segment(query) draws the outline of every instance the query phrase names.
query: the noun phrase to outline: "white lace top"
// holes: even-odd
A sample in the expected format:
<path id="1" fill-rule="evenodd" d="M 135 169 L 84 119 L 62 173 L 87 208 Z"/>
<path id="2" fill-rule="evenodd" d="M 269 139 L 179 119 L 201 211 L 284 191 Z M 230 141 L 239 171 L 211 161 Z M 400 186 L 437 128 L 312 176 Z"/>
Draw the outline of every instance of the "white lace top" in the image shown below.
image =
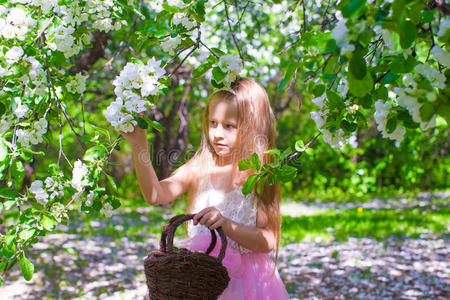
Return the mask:
<path id="1" fill-rule="evenodd" d="M 243 195 L 240 187 L 229 192 L 225 193 L 216 190 L 213 186 L 211 180 L 211 176 L 208 176 L 208 181 L 207 188 L 203 191 L 199 192 L 194 202 L 192 213 L 197 213 L 205 208 L 213 206 L 219 210 L 223 216 L 228 218 L 238 223 L 249 226 L 256 226 L 257 200 L 253 192 L 246 196 Z M 200 233 L 206 233 L 210 234 L 208 227 L 200 224 L 194 227 L 192 219 L 188 223 L 188 236 L 190 238 Z M 233 248 L 241 252 L 242 253 L 251 252 L 251 250 L 245 248 L 229 238 L 228 239 L 228 244 Z"/>

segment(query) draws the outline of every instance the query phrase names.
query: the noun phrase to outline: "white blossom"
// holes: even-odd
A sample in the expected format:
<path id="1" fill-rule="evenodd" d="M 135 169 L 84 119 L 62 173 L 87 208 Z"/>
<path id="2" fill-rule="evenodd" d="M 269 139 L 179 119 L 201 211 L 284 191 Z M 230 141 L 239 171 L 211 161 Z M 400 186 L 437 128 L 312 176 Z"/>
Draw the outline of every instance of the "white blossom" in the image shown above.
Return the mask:
<path id="1" fill-rule="evenodd" d="M 450 27 L 450 18 L 447 17 L 445 20 L 440 23 L 440 27 L 438 32 L 435 34 L 439 37 L 441 37 L 445 35 L 448 29 L 449 31 Z"/>
<path id="2" fill-rule="evenodd" d="M 326 98 L 326 94 L 325 93 L 320 96 L 313 99 L 312 98 L 312 102 L 316 105 L 321 108 L 324 106 Z"/>
<path id="3" fill-rule="evenodd" d="M 99 211 L 107 217 L 111 217 L 113 213 L 113 208 L 109 202 L 107 202 L 103 205 L 105 206 Z"/>
<path id="4" fill-rule="evenodd" d="M 68 92 L 74 93 L 83 94 L 86 89 L 86 82 L 87 76 L 83 76 L 80 72 L 75 75 L 74 79 L 67 83 L 66 86 L 66 88 L 70 91 Z"/>
<path id="5" fill-rule="evenodd" d="M 45 180 L 46 188 L 46 190 L 52 192 L 50 196 L 50 199 L 54 199 L 55 198 L 64 196 L 63 187 L 59 182 L 55 180 L 51 177 L 47 177 Z"/>
<path id="6" fill-rule="evenodd" d="M 18 119 L 19 119 L 25 116 L 29 110 L 28 106 L 24 104 L 22 104 L 21 100 L 19 97 L 15 97 L 14 99 L 17 104 L 17 107 L 14 112 L 16 115 Z"/>
<path id="7" fill-rule="evenodd" d="M 160 67 L 161 61 L 150 58 L 146 64 L 128 63 L 114 80 L 112 84 L 116 87 L 114 91 L 117 97 L 108 107 L 103 113 L 108 121 L 118 130 L 126 132 L 131 132 L 137 124 L 132 115 L 132 112 L 140 113 L 146 110 L 147 102 L 143 97 L 147 97 L 150 95 L 156 95 L 159 91 L 159 84 L 158 80 L 165 74 L 165 70 Z M 140 93 L 135 91 L 140 89 Z"/>
<path id="8" fill-rule="evenodd" d="M 347 19 L 343 18 L 338 21 L 338 22 L 333 29 L 331 33 L 331 36 L 336 40 L 336 44 L 340 47 L 343 54 L 350 53 L 354 50 L 354 45 L 350 44 L 351 34 L 350 36 L 349 30 L 346 26 Z"/>
<path id="9" fill-rule="evenodd" d="M 40 204 L 44 205 L 47 203 L 49 195 L 47 193 L 43 188 L 43 182 L 40 180 L 35 180 L 31 185 L 29 189 L 30 192 L 34 194 L 36 199 Z"/>
<path id="10" fill-rule="evenodd" d="M 311 118 L 316 122 L 318 129 L 321 129 L 324 124 L 326 121 L 326 117 L 324 113 L 320 112 L 316 112 L 312 111 L 314 112 L 310 112 Z"/>
<path id="11" fill-rule="evenodd" d="M 377 124 L 377 129 L 381 132 L 383 137 L 386 137 L 393 140 L 402 141 L 405 133 L 405 129 L 398 124 L 395 129 L 392 133 L 387 133 L 386 129 L 387 121 L 387 117 L 392 106 L 389 102 L 384 102 L 381 100 L 377 100 L 375 103 L 375 108 L 376 110 L 374 116 L 375 120 Z"/>
<path id="12" fill-rule="evenodd" d="M 181 39 L 177 37 L 173 38 L 170 38 L 167 40 L 160 43 L 161 48 L 166 52 L 167 52 L 171 55 L 174 55 L 174 51 L 181 43 Z"/>
<path id="13" fill-rule="evenodd" d="M 88 169 L 86 165 L 80 160 L 78 160 L 74 163 L 74 167 L 72 171 L 72 180 L 71 182 L 72 186 L 80 192 L 84 189 L 82 188 L 88 184 L 87 180 L 85 177 L 88 173 Z"/>
<path id="14" fill-rule="evenodd" d="M 450 54 L 449 52 L 444 50 L 437 45 L 435 45 L 432 49 L 431 51 L 433 55 L 439 63 L 443 65 L 448 68 L 450 68 Z"/>
<path id="15" fill-rule="evenodd" d="M 7 64 L 12 64 L 18 61 L 20 57 L 24 54 L 24 52 L 22 48 L 17 46 L 13 46 L 7 53 L 6 51 L 5 57 Z"/>
<path id="16" fill-rule="evenodd" d="M 167 0 L 168 5 L 171 6 L 177 7 L 179 8 L 183 8 L 184 5 L 182 1 L 180 0 Z"/>
<path id="17" fill-rule="evenodd" d="M 431 66 L 427 64 L 420 64 L 416 66 L 416 71 L 421 75 L 428 79 L 430 81 L 431 85 L 440 89 L 443 89 L 445 86 L 446 77 L 436 69 Z"/>
<path id="18" fill-rule="evenodd" d="M 173 19 L 173 23 L 176 25 L 182 24 L 187 30 L 189 30 L 193 27 L 195 26 L 193 22 L 189 20 L 189 18 L 184 15 L 180 13 L 175 13 Z"/>

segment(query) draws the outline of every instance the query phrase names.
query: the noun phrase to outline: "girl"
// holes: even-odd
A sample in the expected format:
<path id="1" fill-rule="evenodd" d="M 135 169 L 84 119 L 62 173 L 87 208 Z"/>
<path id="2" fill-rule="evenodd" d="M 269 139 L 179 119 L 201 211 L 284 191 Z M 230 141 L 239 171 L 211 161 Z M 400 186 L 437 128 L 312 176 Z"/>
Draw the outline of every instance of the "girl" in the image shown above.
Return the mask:
<path id="1" fill-rule="evenodd" d="M 145 200 L 151 205 L 159 205 L 173 201 L 186 192 L 188 193 L 187 212 L 197 214 L 187 225 L 188 237 L 180 246 L 190 250 L 206 252 L 210 242 L 210 229 L 222 227 L 227 237 L 228 245 L 222 264 L 227 268 L 230 278 L 229 285 L 218 299 L 247 300 L 269 299 L 274 300 L 290 299 L 272 258 L 274 253 L 277 262 L 280 237 L 281 223 L 279 204 L 281 199 L 281 193 L 279 184 L 270 185 L 266 183 L 260 195 L 255 189 L 251 194 L 244 196 L 241 191 L 243 184 L 252 172 L 248 170 L 239 172 L 238 162 L 256 152 L 263 164 L 273 162 L 273 157 L 263 152 L 275 147 L 276 129 L 275 118 L 269 102 L 267 94 L 263 87 L 251 79 L 241 78 L 233 83 L 229 91 L 222 90 L 214 92 L 209 98 L 202 119 L 202 133 L 200 147 L 193 157 L 166 179 L 159 181 L 151 164 L 146 136 L 146 131 L 137 126 L 132 133 L 121 132 L 122 136 L 132 145 L 133 159 L 139 184 Z M 221 246 L 219 238 L 217 244 L 211 255 L 217 257 Z"/>

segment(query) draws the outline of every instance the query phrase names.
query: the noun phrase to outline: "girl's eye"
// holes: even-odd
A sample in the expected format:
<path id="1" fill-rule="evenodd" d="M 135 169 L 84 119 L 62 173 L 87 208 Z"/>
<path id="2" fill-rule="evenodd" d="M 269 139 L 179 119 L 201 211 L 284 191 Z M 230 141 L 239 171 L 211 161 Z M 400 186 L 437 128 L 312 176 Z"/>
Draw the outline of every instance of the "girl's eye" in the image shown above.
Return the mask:
<path id="1" fill-rule="evenodd" d="M 215 121 L 212 121 L 211 119 L 210 123 L 211 125 L 215 125 Z"/>
<path id="2" fill-rule="evenodd" d="M 231 125 L 229 124 L 225 126 L 228 128 L 234 128 L 234 125 Z"/>

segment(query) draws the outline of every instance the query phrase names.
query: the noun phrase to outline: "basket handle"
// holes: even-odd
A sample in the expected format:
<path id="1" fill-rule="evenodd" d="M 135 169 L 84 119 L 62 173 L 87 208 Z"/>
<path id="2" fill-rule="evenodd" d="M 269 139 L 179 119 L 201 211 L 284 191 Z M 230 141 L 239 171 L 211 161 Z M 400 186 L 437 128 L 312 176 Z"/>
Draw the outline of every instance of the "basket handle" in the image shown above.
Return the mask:
<path id="1" fill-rule="evenodd" d="M 162 252 L 173 253 L 173 241 L 175 232 L 178 226 L 185 222 L 194 218 L 195 214 L 181 214 L 173 217 L 168 221 L 164 227 L 161 237 L 160 244 L 160 251 Z M 217 230 L 219 234 L 221 239 L 222 245 L 219 256 L 217 258 L 221 264 L 225 255 L 225 251 L 227 246 L 227 240 L 223 230 L 220 226 L 219 228 L 214 230 L 210 230 L 211 234 L 211 243 L 209 247 L 206 252 L 208 256 L 214 248 L 216 244 L 217 238 L 215 231 Z"/>

